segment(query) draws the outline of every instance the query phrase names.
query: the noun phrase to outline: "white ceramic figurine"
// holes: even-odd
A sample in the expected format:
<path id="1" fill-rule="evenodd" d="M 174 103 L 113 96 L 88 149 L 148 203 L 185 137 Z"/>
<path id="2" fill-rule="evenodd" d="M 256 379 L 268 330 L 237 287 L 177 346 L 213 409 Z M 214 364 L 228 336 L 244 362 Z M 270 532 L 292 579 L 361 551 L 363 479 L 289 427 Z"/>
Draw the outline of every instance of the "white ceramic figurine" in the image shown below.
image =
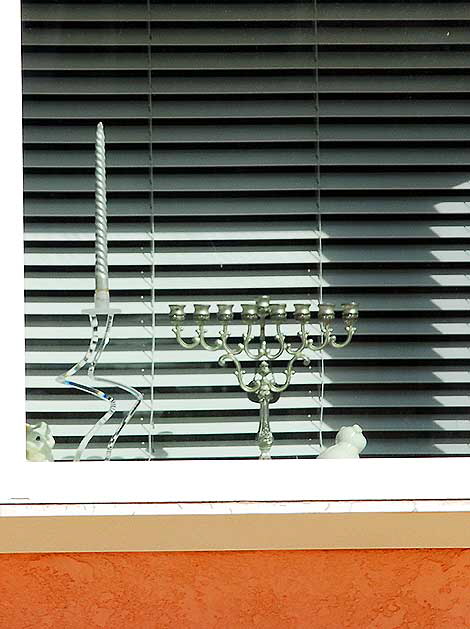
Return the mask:
<path id="1" fill-rule="evenodd" d="M 335 441 L 335 445 L 329 447 L 325 449 L 319 454 L 317 458 L 322 459 L 334 459 L 359 458 L 359 453 L 363 451 L 366 446 L 367 441 L 362 432 L 362 428 L 356 424 L 352 426 L 343 426 L 336 435 Z"/>
<path id="2" fill-rule="evenodd" d="M 29 424 L 26 424 L 26 457 L 28 461 L 41 462 L 54 460 L 52 449 L 55 443 L 51 430 L 46 422 L 42 422 L 33 425 Z"/>

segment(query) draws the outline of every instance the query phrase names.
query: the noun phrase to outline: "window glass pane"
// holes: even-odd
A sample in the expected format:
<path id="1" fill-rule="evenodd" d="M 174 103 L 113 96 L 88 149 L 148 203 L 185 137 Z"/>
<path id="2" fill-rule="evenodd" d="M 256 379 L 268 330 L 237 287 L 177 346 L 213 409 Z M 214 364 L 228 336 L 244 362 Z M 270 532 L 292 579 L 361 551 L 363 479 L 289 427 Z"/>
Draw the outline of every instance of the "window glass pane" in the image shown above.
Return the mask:
<path id="1" fill-rule="evenodd" d="M 280 0 L 199 2 L 23 0 L 24 169 L 26 280 L 27 416 L 31 459 L 88 460 L 192 459 L 313 457 L 332 444 L 341 427 L 360 425 L 368 442 L 361 457 L 467 456 L 469 447 L 468 346 L 469 266 L 468 249 L 469 19 L 467 2 L 402 1 L 390 2 Z M 249 350 L 222 364 L 217 361 L 228 350 L 203 348 L 197 331 L 211 347 L 226 341 L 233 350 L 252 334 Z M 355 455 L 361 448 L 361 435 L 352 429 L 339 435 L 346 445 L 335 451 L 338 456 Z M 183 314 L 175 305 L 185 306 L 181 332 L 186 349 L 172 330 Z M 304 327 L 312 346 L 296 354 Z M 271 305 L 255 302 L 267 294 Z"/>

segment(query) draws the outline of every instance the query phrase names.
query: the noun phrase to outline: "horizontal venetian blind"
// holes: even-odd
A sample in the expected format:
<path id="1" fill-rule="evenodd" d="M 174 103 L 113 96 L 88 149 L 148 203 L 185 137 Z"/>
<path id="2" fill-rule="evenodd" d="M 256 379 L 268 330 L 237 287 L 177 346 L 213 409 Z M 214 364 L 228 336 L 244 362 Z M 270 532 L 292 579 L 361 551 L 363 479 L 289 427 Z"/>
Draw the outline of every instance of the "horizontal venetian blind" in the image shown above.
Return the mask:
<path id="1" fill-rule="evenodd" d="M 94 255 L 93 150 L 95 122 L 103 120 L 107 136 L 110 278 L 113 305 L 122 309 L 98 370 L 141 390 L 147 399 L 117 443 L 113 459 L 145 459 L 150 413 L 151 334 L 148 68 L 151 64 L 154 209 L 156 214 L 156 352 L 154 457 L 159 458 L 239 458 L 256 456 L 257 407 L 237 387 L 230 368 L 221 369 L 211 352 L 179 349 L 167 321 L 168 303 L 240 303 L 264 294 L 291 305 L 317 296 L 318 270 L 315 206 L 314 8 L 312 2 L 151 2 L 151 54 L 148 58 L 147 2 L 23 2 L 24 124 L 27 379 L 28 421 L 48 420 L 54 432 L 57 460 L 69 460 L 81 437 L 103 412 L 101 402 L 57 383 L 55 378 L 82 355 L 88 342 L 88 320 L 80 311 L 92 304 Z M 320 126 L 325 301 L 358 301 L 362 310 L 355 341 L 347 349 L 326 351 L 325 442 L 342 424 L 361 423 L 368 438 L 367 456 L 436 456 L 469 454 L 470 423 L 468 419 L 470 270 L 468 212 L 470 106 L 469 81 L 470 16 L 467 2 L 318 2 Z M 299 366 L 292 387 L 272 407 L 273 457 L 315 456 L 318 431 L 318 376 Z M 84 458 L 101 458 L 114 425 L 108 424 L 92 442 Z M 127 409 L 131 401 L 118 395 L 118 409 Z M 293 337 L 296 330 L 293 320 L 285 327 Z"/>

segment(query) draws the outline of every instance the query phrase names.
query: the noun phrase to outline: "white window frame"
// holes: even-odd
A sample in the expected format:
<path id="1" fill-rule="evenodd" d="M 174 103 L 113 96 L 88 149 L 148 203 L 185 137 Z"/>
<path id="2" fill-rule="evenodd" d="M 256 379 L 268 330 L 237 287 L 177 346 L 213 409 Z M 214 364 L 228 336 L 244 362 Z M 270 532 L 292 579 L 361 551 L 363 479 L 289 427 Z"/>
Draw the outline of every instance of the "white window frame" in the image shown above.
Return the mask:
<path id="1" fill-rule="evenodd" d="M 2 225 L 0 253 L 3 302 L 0 312 L 2 360 L 0 374 L 4 396 L 2 400 L 2 449 L 0 477 L 0 505 L 107 503 L 178 503 L 181 516 L 194 517 L 194 508 L 182 503 L 253 502 L 240 515 L 255 515 L 261 504 L 270 501 L 275 505 L 263 512 L 272 524 L 274 517 L 298 514 L 298 501 L 303 503 L 302 513 L 324 513 L 324 507 L 305 506 L 307 501 L 346 501 L 336 511 L 344 513 L 351 509 L 351 501 L 362 501 L 362 512 L 377 511 L 377 502 L 438 500 L 440 513 L 467 510 L 469 503 L 463 501 L 470 498 L 470 458 L 328 460 L 216 461 L 88 462 L 84 464 L 36 464 L 25 461 L 24 398 L 24 355 L 23 238 L 22 202 L 23 198 L 20 31 L 20 0 L 10 1 L 0 6 L 0 64 L 3 87 L 0 156 L 2 179 Z M 384 506 L 382 511 L 387 513 L 410 512 L 409 505 L 402 508 Z M 0 511 L 0 526 L 12 517 L 12 512 Z M 284 546 L 273 539 L 270 547 L 292 547 L 292 539 Z M 199 546 L 181 542 L 182 549 Z M 456 536 L 455 545 L 462 545 L 462 538 Z M 267 547 L 261 541 L 255 548 Z M 221 515 L 213 505 L 212 513 Z M 84 510 L 79 517 L 91 514 Z M 115 549 L 126 550 L 117 543 Z M 296 524 L 291 532 L 295 539 Z M 229 546 L 238 547 L 234 540 Z M 51 513 L 40 512 L 41 517 Z M 243 547 L 252 547 L 247 541 Z"/>

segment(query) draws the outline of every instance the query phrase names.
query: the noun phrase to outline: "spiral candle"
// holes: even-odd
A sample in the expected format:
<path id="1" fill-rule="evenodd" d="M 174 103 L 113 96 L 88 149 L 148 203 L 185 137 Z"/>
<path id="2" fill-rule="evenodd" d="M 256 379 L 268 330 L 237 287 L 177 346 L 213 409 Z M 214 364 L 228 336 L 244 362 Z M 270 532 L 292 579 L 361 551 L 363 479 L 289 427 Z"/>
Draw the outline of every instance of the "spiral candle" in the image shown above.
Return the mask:
<path id="1" fill-rule="evenodd" d="M 95 155 L 95 227 L 96 231 L 95 242 L 95 307 L 100 310 L 106 310 L 109 306 L 108 260 L 107 231 L 107 213 L 106 180 L 105 139 L 103 124 L 98 122 L 96 132 Z"/>

